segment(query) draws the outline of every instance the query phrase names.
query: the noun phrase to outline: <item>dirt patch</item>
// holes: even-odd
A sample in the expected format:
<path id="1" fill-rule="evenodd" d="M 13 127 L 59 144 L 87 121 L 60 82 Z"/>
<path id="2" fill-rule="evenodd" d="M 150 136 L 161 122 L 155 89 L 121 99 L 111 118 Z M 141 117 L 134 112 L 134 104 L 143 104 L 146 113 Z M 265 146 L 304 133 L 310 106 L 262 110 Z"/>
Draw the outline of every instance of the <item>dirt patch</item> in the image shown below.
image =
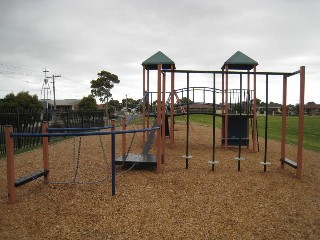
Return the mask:
<path id="1" fill-rule="evenodd" d="M 238 148 L 222 149 L 220 143 L 220 130 L 216 131 L 217 137 L 216 159 L 219 163 L 213 172 L 208 161 L 212 160 L 212 128 L 194 124 L 190 134 L 189 154 L 193 156 L 189 163 L 189 169 L 185 170 L 185 160 L 180 156 L 185 155 L 185 125 L 177 124 L 175 135 L 175 146 L 170 146 L 167 138 L 166 157 L 161 175 L 151 170 L 138 170 L 134 168 L 126 172 L 117 167 L 116 188 L 116 196 L 111 196 L 110 165 L 110 136 L 101 137 L 104 147 L 102 149 L 99 136 L 82 137 L 80 158 L 78 159 L 79 138 L 70 139 L 50 146 L 50 180 L 60 182 L 71 182 L 74 178 L 74 164 L 79 159 L 76 180 L 82 182 L 100 183 L 98 184 L 43 184 L 41 179 L 29 183 L 16 189 L 17 204 L 7 206 L 6 165 L 5 159 L 0 160 L 0 238 L 7 239 L 163 239 L 320 239 L 320 153 L 303 150 L 303 171 L 302 180 L 295 179 L 295 170 L 287 166 L 284 170 L 279 168 L 280 142 L 268 141 L 268 160 L 271 164 L 265 174 L 259 162 L 263 160 L 263 140 L 260 138 L 260 153 L 254 153 L 246 148 L 242 148 L 242 156 L 246 158 L 241 163 L 241 171 L 237 172 L 237 163 L 234 159 L 238 153 Z M 38 149 L 15 156 L 16 178 L 35 171 L 42 168 L 42 150 Z M 142 145 L 142 134 L 136 134 L 130 153 L 141 153 Z M 294 160 L 296 155 L 296 146 L 287 145 L 287 157 Z M 117 156 L 121 156 L 121 136 L 117 136 Z M 129 135 L 128 144 L 133 136 Z M 106 155 L 105 163 L 103 149 Z"/>

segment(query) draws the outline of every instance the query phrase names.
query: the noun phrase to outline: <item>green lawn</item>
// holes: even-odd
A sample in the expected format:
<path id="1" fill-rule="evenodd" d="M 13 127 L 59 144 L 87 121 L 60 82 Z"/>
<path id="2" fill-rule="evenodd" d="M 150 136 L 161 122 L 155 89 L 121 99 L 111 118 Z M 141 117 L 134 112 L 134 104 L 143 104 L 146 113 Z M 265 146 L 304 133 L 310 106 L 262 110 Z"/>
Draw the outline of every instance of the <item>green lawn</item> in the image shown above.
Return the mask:
<path id="1" fill-rule="evenodd" d="M 309 116 L 305 116 L 304 123 L 304 148 L 305 148 L 320 152 L 320 117 Z M 281 141 L 281 116 L 268 116 L 268 138 Z M 287 116 L 287 143 L 297 144 L 298 138 L 298 116 Z M 194 122 L 208 125 L 212 125 L 212 116 L 208 115 L 190 115 L 190 123 Z M 258 116 L 258 132 L 259 136 L 264 137 L 265 133 L 265 116 Z M 216 117 L 216 127 L 221 128 L 221 117 Z M 185 121 L 182 116 L 175 118 L 179 121 Z"/>

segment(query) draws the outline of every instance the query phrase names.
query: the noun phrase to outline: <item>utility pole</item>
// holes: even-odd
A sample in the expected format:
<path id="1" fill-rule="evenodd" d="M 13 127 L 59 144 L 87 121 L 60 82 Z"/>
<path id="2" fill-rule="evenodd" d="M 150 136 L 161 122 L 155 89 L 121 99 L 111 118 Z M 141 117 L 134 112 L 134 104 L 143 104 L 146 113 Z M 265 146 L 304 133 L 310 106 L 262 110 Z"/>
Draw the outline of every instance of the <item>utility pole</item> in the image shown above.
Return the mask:
<path id="1" fill-rule="evenodd" d="M 48 98 L 50 87 L 49 83 L 48 85 L 47 73 L 49 72 L 45 67 L 45 70 L 43 71 L 45 75 L 44 81 L 41 92 L 41 95 L 43 90 L 43 100 L 47 101 L 46 102 L 46 109 L 48 109 Z M 47 93 L 47 98 L 46 95 L 46 91 Z M 51 91 L 50 92 L 51 94 Z"/>
<path id="2" fill-rule="evenodd" d="M 127 93 L 126 96 L 126 111 L 128 111 L 127 102 Z"/>
<path id="3" fill-rule="evenodd" d="M 52 77 L 47 77 L 52 79 L 53 87 L 54 102 L 54 110 L 56 110 L 56 105 L 55 90 L 55 78 L 60 77 L 62 76 L 60 75 L 54 75 L 53 73 Z"/>

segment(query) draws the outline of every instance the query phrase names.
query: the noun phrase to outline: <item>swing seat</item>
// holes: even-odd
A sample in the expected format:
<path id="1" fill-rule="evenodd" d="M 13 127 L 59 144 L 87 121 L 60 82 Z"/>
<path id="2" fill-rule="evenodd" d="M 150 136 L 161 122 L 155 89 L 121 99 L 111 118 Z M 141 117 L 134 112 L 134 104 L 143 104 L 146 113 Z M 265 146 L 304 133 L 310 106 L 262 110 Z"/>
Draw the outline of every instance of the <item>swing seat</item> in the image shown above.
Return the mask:
<path id="1" fill-rule="evenodd" d="M 15 187 L 18 187 L 23 185 L 38 178 L 43 176 L 47 176 L 49 172 L 50 171 L 47 170 L 43 171 L 38 171 L 26 176 L 22 177 L 19 179 L 15 181 Z"/>
<path id="2" fill-rule="evenodd" d="M 297 163 L 287 158 L 283 158 L 285 159 L 280 159 L 280 161 L 284 164 L 286 164 L 292 167 L 293 168 L 297 169 Z"/>
<path id="3" fill-rule="evenodd" d="M 133 165 L 133 164 L 142 167 L 152 167 L 157 165 L 157 159 L 156 155 L 149 154 L 143 155 L 145 154 L 130 154 L 130 153 L 125 156 L 121 156 L 115 160 L 115 164 L 117 165 L 121 165 L 125 167 L 129 167 Z"/>

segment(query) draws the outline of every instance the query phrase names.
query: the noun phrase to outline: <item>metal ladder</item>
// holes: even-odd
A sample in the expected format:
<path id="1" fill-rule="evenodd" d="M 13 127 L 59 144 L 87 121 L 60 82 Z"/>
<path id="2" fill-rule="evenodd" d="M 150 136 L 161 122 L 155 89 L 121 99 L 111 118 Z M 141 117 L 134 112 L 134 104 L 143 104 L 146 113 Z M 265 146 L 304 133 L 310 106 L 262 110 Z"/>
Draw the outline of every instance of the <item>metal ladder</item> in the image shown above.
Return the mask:
<path id="1" fill-rule="evenodd" d="M 149 132 L 146 143 L 145 143 L 142 151 L 142 155 L 147 155 L 149 153 L 154 142 L 156 131 L 153 131 Z M 155 117 L 155 120 L 153 124 L 153 127 L 156 127 L 157 125 L 157 120 Z"/>

